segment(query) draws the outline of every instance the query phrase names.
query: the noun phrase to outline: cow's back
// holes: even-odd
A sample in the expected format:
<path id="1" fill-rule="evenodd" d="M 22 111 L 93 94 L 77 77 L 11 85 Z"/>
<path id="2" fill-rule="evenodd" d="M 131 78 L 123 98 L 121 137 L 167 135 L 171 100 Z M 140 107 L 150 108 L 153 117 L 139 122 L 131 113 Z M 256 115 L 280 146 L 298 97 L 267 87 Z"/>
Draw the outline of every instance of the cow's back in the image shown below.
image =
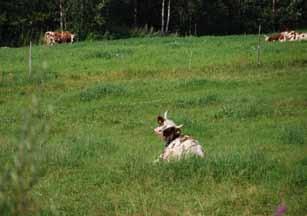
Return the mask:
<path id="1" fill-rule="evenodd" d="M 177 160 L 185 158 L 192 156 L 195 156 L 204 157 L 204 151 L 202 147 L 197 140 L 194 139 L 188 136 L 184 136 L 178 138 L 173 141 L 165 148 L 162 156 L 163 160 L 169 161 L 173 160 Z"/>

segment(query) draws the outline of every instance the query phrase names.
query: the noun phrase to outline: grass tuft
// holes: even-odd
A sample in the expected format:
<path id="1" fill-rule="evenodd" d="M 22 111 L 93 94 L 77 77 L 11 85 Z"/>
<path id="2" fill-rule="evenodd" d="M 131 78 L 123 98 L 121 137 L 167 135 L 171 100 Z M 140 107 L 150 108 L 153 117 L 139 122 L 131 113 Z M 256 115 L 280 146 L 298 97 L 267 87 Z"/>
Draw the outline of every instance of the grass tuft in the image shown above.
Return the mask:
<path id="1" fill-rule="evenodd" d="M 209 105 L 215 104 L 220 101 L 217 95 L 207 95 L 209 96 L 204 96 L 199 98 L 193 99 L 180 99 L 175 101 L 175 106 L 179 108 L 195 107 L 199 106 L 200 107 L 208 106 Z"/>
<path id="2" fill-rule="evenodd" d="M 122 58 L 126 56 L 132 55 L 133 54 L 133 50 L 129 49 L 115 49 L 117 50 L 101 51 L 92 51 L 85 54 L 84 58 L 87 59 L 102 59 L 109 60 L 115 58 Z"/>
<path id="3" fill-rule="evenodd" d="M 126 89 L 122 87 L 113 85 L 105 84 L 100 84 L 82 91 L 80 94 L 80 99 L 82 102 L 86 102 L 94 100 L 100 99 L 107 96 L 115 96 L 122 95 L 126 93 Z"/>
<path id="4" fill-rule="evenodd" d="M 304 126 L 296 125 L 287 125 L 282 128 L 282 132 L 281 133 L 280 138 L 284 144 L 299 144 L 301 145 L 305 143 L 305 129 L 302 127 Z"/>
<path id="5" fill-rule="evenodd" d="M 267 117 L 272 115 L 273 114 L 273 110 L 271 106 L 270 105 L 259 102 L 247 102 L 245 103 L 235 103 L 223 106 L 215 115 L 215 118 L 225 118 L 238 119 L 242 120 L 247 119 L 259 117 Z"/>

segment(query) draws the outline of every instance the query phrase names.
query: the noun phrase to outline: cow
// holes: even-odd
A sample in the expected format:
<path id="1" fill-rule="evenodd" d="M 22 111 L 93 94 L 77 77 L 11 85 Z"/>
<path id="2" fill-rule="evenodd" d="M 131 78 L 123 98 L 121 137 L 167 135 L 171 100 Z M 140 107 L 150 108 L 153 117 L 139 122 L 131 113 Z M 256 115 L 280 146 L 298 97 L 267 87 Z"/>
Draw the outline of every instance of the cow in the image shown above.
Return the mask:
<path id="1" fill-rule="evenodd" d="M 73 43 L 75 38 L 75 34 L 73 34 L 67 31 L 61 32 L 57 32 L 47 31 L 45 34 L 45 41 L 47 45 L 53 45 L 59 43 Z"/>
<path id="2" fill-rule="evenodd" d="M 307 40 L 307 33 L 303 33 L 294 31 L 293 30 L 291 31 L 286 31 L 274 34 L 270 35 L 272 36 L 266 36 L 265 34 L 265 40 L 269 42 L 278 41 L 282 42 L 289 41 L 298 41 Z"/>
<path id="3" fill-rule="evenodd" d="M 55 43 L 55 32 L 49 31 L 47 31 L 44 36 L 44 40 L 47 45 L 54 45 Z"/>
<path id="4" fill-rule="evenodd" d="M 265 41 L 269 42 L 273 42 L 276 41 L 283 42 L 287 40 L 287 38 L 288 32 L 283 32 L 279 33 L 276 33 L 269 36 L 265 35 Z"/>
<path id="5" fill-rule="evenodd" d="M 290 31 L 287 36 L 287 40 L 291 41 L 295 41 L 299 40 L 299 35 L 300 33 L 294 31 Z"/>
<path id="6" fill-rule="evenodd" d="M 288 32 L 287 36 L 287 40 L 290 41 L 300 41 L 307 40 L 307 33 L 298 32 L 294 31 L 289 31 L 291 32 Z"/>
<path id="7" fill-rule="evenodd" d="M 56 43 L 73 43 L 75 35 L 67 31 L 63 32 L 55 32 L 55 39 Z"/>
<path id="8" fill-rule="evenodd" d="M 169 162 L 170 161 L 178 160 L 190 157 L 191 156 L 204 157 L 205 154 L 203 149 L 199 142 L 190 136 L 182 135 L 181 131 L 182 125 L 177 125 L 171 120 L 167 118 L 167 112 L 165 112 L 163 117 L 159 115 L 157 119 L 159 126 L 154 129 L 154 132 L 165 141 L 164 149 L 161 155 L 153 162 L 165 161 Z"/>

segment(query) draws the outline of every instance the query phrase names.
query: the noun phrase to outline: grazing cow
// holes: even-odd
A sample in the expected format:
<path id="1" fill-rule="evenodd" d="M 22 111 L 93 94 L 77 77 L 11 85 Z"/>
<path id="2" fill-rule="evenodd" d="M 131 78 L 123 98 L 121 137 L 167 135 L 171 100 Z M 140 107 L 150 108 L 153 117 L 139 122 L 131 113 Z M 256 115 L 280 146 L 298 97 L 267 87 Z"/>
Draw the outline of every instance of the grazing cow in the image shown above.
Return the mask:
<path id="1" fill-rule="evenodd" d="M 75 35 L 69 32 L 65 31 L 66 32 L 55 32 L 55 41 L 58 43 L 73 43 Z"/>
<path id="2" fill-rule="evenodd" d="M 177 125 L 171 120 L 167 118 L 167 112 L 165 112 L 164 117 L 158 115 L 157 119 L 159 126 L 153 130 L 158 136 L 162 137 L 165 142 L 165 146 L 163 152 L 155 162 L 161 161 L 167 161 L 178 160 L 186 158 L 192 156 L 204 157 L 204 152 L 202 147 L 198 141 L 189 136 L 181 134 L 181 129 L 183 125 Z"/>
<path id="3" fill-rule="evenodd" d="M 47 31 L 44 36 L 44 40 L 47 45 L 54 45 L 55 43 L 55 32 L 49 31 Z"/>
<path id="4" fill-rule="evenodd" d="M 57 43 L 72 43 L 74 42 L 75 34 L 73 34 L 67 31 L 63 32 L 53 32 L 49 31 L 45 33 L 45 41 L 47 45 L 53 45 Z"/>

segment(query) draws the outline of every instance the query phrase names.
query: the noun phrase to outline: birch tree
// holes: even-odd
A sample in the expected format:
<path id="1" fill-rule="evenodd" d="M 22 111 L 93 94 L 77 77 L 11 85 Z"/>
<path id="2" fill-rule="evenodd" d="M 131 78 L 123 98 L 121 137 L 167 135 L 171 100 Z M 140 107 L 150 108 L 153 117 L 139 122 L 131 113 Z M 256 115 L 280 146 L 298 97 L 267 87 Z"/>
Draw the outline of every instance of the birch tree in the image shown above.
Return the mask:
<path id="1" fill-rule="evenodd" d="M 164 21 L 165 7 L 165 0 L 162 0 L 161 16 L 161 33 L 163 36 L 164 32 L 164 24 L 165 26 Z"/>
<path id="2" fill-rule="evenodd" d="M 59 4 L 60 14 L 60 27 L 62 33 L 63 31 L 63 0 L 59 0 Z"/>
<path id="3" fill-rule="evenodd" d="M 170 12 L 171 0 L 169 0 L 168 3 L 167 17 L 167 21 L 166 25 L 165 32 L 168 33 L 169 29 L 170 16 Z"/>

